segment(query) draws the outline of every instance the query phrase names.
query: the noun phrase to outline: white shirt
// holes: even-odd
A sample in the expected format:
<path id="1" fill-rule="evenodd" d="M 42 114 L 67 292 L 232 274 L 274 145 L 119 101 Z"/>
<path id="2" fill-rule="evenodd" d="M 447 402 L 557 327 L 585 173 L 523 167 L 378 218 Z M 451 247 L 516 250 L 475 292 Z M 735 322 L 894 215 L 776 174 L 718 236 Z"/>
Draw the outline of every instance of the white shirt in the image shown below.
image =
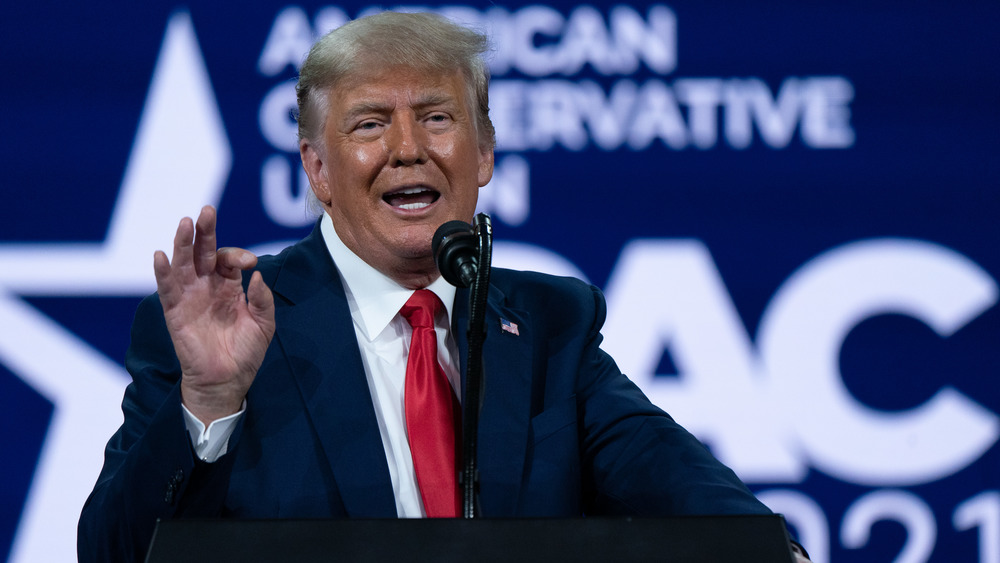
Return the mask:
<path id="1" fill-rule="evenodd" d="M 405 427 L 404 386 L 407 358 L 412 329 L 398 312 L 414 291 L 401 286 L 360 259 L 339 239 L 329 215 L 324 215 L 321 221 L 321 233 L 340 274 L 350 309 L 388 465 L 399 517 L 421 517 L 425 514 L 417 485 Z M 435 319 L 438 347 L 438 359 L 457 396 L 461 398 L 458 349 L 449 329 L 456 289 L 440 277 L 427 288 L 435 293 L 445 306 Z M 213 462 L 226 453 L 228 439 L 243 411 L 213 422 L 207 428 L 184 407 L 184 418 L 197 455 L 203 460 Z"/>

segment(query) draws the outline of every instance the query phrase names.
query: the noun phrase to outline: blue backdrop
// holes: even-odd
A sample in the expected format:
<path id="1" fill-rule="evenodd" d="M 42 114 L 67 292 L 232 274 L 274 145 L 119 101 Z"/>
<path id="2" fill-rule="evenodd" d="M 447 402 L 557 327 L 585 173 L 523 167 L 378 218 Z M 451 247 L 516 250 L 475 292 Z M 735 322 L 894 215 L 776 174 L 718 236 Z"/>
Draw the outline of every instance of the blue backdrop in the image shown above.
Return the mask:
<path id="1" fill-rule="evenodd" d="M 578 275 L 605 289 L 610 307 L 606 347 L 653 399 L 695 432 L 773 508 L 784 513 L 817 561 L 1000 561 L 1000 347 L 998 300 L 1000 185 L 1000 4 L 978 0 L 959 3 L 761 0 L 738 3 L 686 0 L 667 4 L 483 3 L 431 8 L 489 33 L 494 43 L 491 113 L 498 130 L 497 171 L 479 206 L 494 217 L 499 264 Z M 0 206 L 0 415 L 4 484 L 0 492 L 0 556 L 12 561 L 72 561 L 77 515 L 100 467 L 102 446 L 119 423 L 130 318 L 140 297 L 153 290 L 152 252 L 168 246 L 176 221 L 207 203 L 218 205 L 222 243 L 267 251 L 305 235 L 313 221 L 305 210 L 290 110 L 296 67 L 314 36 L 370 9 L 368 4 L 285 3 L 258 1 L 227 5 L 204 2 L 19 3 L 1 8 L 0 49 L 4 205 Z"/>

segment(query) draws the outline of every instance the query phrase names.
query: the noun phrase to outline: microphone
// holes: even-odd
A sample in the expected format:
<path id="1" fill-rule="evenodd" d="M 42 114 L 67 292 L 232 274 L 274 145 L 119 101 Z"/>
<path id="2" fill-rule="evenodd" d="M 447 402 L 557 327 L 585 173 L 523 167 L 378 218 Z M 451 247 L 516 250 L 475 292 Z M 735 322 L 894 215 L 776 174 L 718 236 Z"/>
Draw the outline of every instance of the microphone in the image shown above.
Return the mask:
<path id="1" fill-rule="evenodd" d="M 473 228 L 470 224 L 457 220 L 443 223 L 436 231 L 432 240 L 432 252 L 437 266 L 444 279 L 456 287 L 467 287 L 471 286 L 476 277 L 478 269 L 478 239 Z"/>
<path id="2" fill-rule="evenodd" d="M 479 499 L 479 477 L 477 462 L 479 414 L 484 400 L 483 390 L 484 386 L 483 345 L 487 336 L 485 321 L 492 257 L 492 228 L 489 216 L 483 213 L 475 215 L 475 227 L 462 221 L 451 221 L 439 226 L 432 239 L 432 252 L 437 266 L 444 279 L 456 287 L 470 287 L 465 376 L 463 385 L 464 399 L 462 403 L 462 465 L 461 474 L 462 514 L 465 519 L 479 518 L 481 514 Z"/>

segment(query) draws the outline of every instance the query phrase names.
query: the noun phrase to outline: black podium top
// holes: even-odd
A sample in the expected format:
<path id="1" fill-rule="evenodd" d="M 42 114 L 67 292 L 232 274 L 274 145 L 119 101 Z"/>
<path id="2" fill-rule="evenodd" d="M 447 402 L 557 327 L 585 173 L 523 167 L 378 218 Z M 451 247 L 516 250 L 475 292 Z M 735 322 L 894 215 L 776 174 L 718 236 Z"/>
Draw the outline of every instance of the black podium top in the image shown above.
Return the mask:
<path id="1" fill-rule="evenodd" d="M 172 520 L 158 523 L 146 563 L 309 562 L 514 562 L 677 562 L 792 563 L 785 523 L 780 516 L 699 516 L 678 518 L 482 519 L 338 520 Z"/>

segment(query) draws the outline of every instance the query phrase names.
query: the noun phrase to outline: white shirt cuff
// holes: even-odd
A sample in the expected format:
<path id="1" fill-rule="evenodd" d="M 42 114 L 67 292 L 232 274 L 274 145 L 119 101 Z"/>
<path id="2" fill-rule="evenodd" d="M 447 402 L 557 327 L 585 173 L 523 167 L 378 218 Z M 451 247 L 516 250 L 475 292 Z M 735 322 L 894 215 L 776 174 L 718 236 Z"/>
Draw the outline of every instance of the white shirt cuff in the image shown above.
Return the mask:
<path id="1" fill-rule="evenodd" d="M 211 422 L 207 427 L 182 404 L 182 410 L 186 428 L 190 436 L 195 453 L 201 460 L 210 463 L 215 462 L 227 452 L 229 439 L 232 434 L 239 419 L 245 411 L 246 405 L 246 400 L 244 400 L 238 412 Z"/>

